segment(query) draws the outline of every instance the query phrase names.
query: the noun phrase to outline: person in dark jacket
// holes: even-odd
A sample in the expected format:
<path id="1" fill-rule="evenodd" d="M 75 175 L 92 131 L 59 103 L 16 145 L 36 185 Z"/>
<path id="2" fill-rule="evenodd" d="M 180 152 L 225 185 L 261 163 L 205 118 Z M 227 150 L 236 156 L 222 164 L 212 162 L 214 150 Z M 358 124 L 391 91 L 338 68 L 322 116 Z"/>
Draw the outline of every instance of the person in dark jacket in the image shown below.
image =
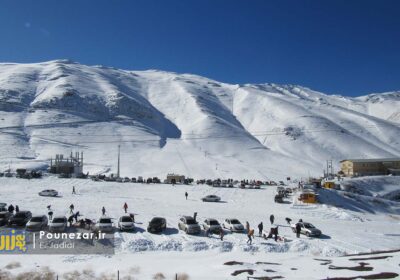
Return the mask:
<path id="1" fill-rule="evenodd" d="M 272 213 L 270 216 L 270 223 L 273 224 L 274 222 L 274 216 Z"/>
<path id="2" fill-rule="evenodd" d="M 263 227 L 263 223 L 262 222 L 258 225 L 259 233 L 260 238 L 262 235 Z"/>
<path id="3" fill-rule="evenodd" d="M 274 239 L 276 243 L 278 239 L 278 225 L 274 230 Z"/>
<path id="4" fill-rule="evenodd" d="M 297 223 L 296 226 L 296 234 L 297 238 L 300 238 L 301 228 L 301 227 L 300 223 Z"/>
<path id="5" fill-rule="evenodd" d="M 106 210 L 104 206 L 102 208 L 102 215 L 104 216 L 106 212 Z"/>
<path id="6" fill-rule="evenodd" d="M 79 211 L 77 211 L 74 216 L 75 221 L 78 222 L 78 218 L 80 215 Z"/>
<path id="7" fill-rule="evenodd" d="M 71 228 L 73 223 L 74 217 L 74 215 L 71 215 L 68 219 L 69 225 Z"/>
<path id="8" fill-rule="evenodd" d="M 75 186 L 74 187 L 73 185 L 72 194 L 76 194 Z"/>
<path id="9" fill-rule="evenodd" d="M 290 224 L 292 220 L 288 217 L 285 218 L 287 219 L 285 219 L 288 224 L 290 225 Z"/>
<path id="10" fill-rule="evenodd" d="M 186 191 L 185 193 L 186 201 L 188 197 L 188 193 Z"/>
<path id="11" fill-rule="evenodd" d="M 53 211 L 49 210 L 48 215 L 50 221 L 52 221 L 53 213 Z"/>
<path id="12" fill-rule="evenodd" d="M 126 214 L 127 212 L 128 206 L 126 202 L 125 202 L 123 206 L 123 208 L 125 212 Z"/>
<path id="13" fill-rule="evenodd" d="M 73 214 L 74 212 L 74 206 L 72 203 L 70 206 L 70 213 Z"/>
<path id="14" fill-rule="evenodd" d="M 224 235 L 224 231 L 222 228 L 219 233 L 220 239 L 222 241 L 223 241 Z"/>
<path id="15" fill-rule="evenodd" d="M 16 213 L 20 212 L 19 211 L 19 206 L 17 205 L 16 204 L 15 209 Z"/>
<path id="16" fill-rule="evenodd" d="M 15 208 L 14 207 L 11 203 L 8 208 L 8 212 L 9 212 L 13 214 Z"/>

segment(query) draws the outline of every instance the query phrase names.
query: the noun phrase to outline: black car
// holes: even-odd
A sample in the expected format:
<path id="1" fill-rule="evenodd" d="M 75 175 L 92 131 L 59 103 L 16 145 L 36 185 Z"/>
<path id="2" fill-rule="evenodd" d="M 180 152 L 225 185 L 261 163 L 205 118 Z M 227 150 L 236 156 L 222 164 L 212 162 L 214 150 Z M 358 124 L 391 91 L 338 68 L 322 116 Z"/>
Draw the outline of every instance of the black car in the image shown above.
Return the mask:
<path id="1" fill-rule="evenodd" d="M 26 225 L 31 218 L 32 217 L 32 213 L 29 211 L 21 211 L 17 213 L 12 217 L 11 217 L 8 223 L 9 226 L 26 226 Z"/>
<path id="2" fill-rule="evenodd" d="M 9 220 L 12 216 L 13 215 L 9 212 L 7 211 L 4 211 L 0 212 L 0 226 L 3 226 L 8 224 Z"/>
<path id="3" fill-rule="evenodd" d="M 166 229 L 166 219 L 164 218 L 158 217 L 154 217 L 149 223 L 148 228 L 147 226 L 147 231 L 151 233 L 159 233 Z"/>

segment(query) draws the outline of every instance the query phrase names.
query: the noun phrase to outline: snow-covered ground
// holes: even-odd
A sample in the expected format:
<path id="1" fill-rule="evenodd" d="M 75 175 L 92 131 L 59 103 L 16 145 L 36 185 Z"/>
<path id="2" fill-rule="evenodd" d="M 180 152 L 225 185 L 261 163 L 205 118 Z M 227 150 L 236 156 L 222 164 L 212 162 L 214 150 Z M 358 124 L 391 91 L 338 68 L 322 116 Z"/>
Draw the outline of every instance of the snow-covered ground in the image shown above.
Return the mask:
<path id="1" fill-rule="evenodd" d="M 277 187 L 268 186 L 261 189 L 215 188 L 204 185 L 177 185 L 101 182 L 79 179 L 59 179 L 54 177 L 32 180 L 2 177 L 0 181 L 1 191 L 0 201 L 19 206 L 21 210 L 29 210 L 36 214 L 47 214 L 46 205 L 52 205 L 56 215 L 67 215 L 69 205 L 73 202 L 77 211 L 89 218 L 96 219 L 100 217 L 102 205 L 106 208 L 108 215 L 116 219 L 123 214 L 122 205 L 127 202 L 130 212 L 136 213 L 136 233 L 115 233 L 117 246 L 115 256 L 76 255 L 66 256 L 58 255 L 0 256 L 0 269 L 2 273 L 20 274 L 30 271 L 51 273 L 46 268 L 58 275 L 70 279 L 88 279 L 102 276 L 106 279 L 115 279 L 118 269 L 122 278 L 129 275 L 134 279 L 152 279 L 156 273 L 161 273 L 169 279 L 174 279 L 175 273 L 187 274 L 192 279 L 246 279 L 247 273 L 231 276 L 234 271 L 244 269 L 255 269 L 253 276 L 282 276 L 286 279 L 323 279 L 330 277 L 364 275 L 383 272 L 399 272 L 400 253 L 381 254 L 391 257 L 365 261 L 375 269 L 368 271 L 335 270 L 328 266 L 357 266 L 358 262 L 342 255 L 379 250 L 400 249 L 400 202 L 360 199 L 361 195 L 347 196 L 340 192 L 332 190 L 321 190 L 320 195 L 325 204 L 306 206 L 294 206 L 290 203 L 277 204 L 272 201 Z M 198 211 L 198 220 L 202 221 L 207 217 L 215 218 L 222 222 L 225 218 L 234 217 L 254 228 L 262 221 L 265 227 L 269 228 L 269 216 L 273 213 L 281 236 L 286 238 L 288 242 L 277 242 L 256 237 L 252 245 L 246 244 L 247 235 L 238 233 L 227 233 L 223 242 L 216 236 L 208 237 L 187 235 L 176 229 L 180 215 L 191 215 Z M 296 221 L 300 218 L 317 226 L 323 233 L 322 238 L 296 238 L 285 222 L 286 216 Z M 165 234 L 156 235 L 146 232 L 147 224 L 153 216 L 164 216 L 167 220 L 168 228 Z M 47 188 L 57 189 L 62 195 L 58 198 L 40 197 L 37 192 Z M 222 203 L 204 203 L 199 199 L 208 194 L 216 194 L 222 198 Z M 327 259 L 333 262 L 326 265 L 315 259 Z M 244 262 L 233 266 L 223 264 L 230 261 Z M 71 194 L 72 186 L 76 187 L 77 195 Z M 187 201 L 184 195 L 186 191 L 189 195 Z"/>
<path id="2" fill-rule="evenodd" d="M 84 151 L 85 171 L 92 173 L 116 173 L 118 144 L 122 146 L 121 175 L 126 176 L 163 176 L 170 172 L 180 173 L 195 178 L 237 178 L 281 179 L 287 176 L 297 177 L 320 176 L 328 158 L 335 162 L 349 158 L 400 157 L 400 151 L 400 92 L 369 95 L 357 98 L 327 95 L 301 86 L 269 84 L 250 84 L 236 85 L 223 83 L 195 75 L 158 71 L 129 71 L 99 66 L 89 66 L 65 60 L 57 60 L 32 64 L 0 63 L 0 171 L 21 167 L 36 168 L 49 166 L 49 161 L 57 153 L 69 155 L 71 151 Z"/>

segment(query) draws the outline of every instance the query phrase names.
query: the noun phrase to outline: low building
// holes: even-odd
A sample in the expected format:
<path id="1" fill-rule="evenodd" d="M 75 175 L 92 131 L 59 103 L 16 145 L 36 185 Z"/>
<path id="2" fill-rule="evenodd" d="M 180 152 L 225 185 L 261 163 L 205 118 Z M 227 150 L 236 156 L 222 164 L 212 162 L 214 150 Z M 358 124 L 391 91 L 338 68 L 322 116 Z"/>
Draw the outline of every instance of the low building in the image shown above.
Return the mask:
<path id="1" fill-rule="evenodd" d="M 400 158 L 383 158 L 379 159 L 348 159 L 340 161 L 341 171 L 342 175 L 347 177 L 360 176 L 385 175 L 393 174 L 394 175 L 400 174 Z"/>
<path id="2" fill-rule="evenodd" d="M 79 176 L 84 173 L 83 172 L 83 153 L 79 154 L 77 151 L 73 157 L 72 151 L 70 157 L 65 157 L 61 154 L 57 154 L 54 160 L 52 158 L 51 160 L 50 169 L 50 173 L 67 175 L 72 176 Z"/>
<path id="3" fill-rule="evenodd" d="M 172 174 L 168 174 L 166 179 L 165 182 L 166 183 L 171 184 L 182 183 L 182 185 L 185 181 L 185 177 L 184 175 Z"/>

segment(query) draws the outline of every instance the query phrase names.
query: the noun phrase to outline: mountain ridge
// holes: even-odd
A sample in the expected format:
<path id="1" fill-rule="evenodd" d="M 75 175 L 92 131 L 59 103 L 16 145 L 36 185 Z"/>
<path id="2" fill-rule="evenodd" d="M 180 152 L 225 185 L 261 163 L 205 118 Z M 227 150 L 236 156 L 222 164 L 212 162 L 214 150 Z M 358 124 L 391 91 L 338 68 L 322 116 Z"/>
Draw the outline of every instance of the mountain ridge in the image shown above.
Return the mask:
<path id="1" fill-rule="evenodd" d="M 5 168 L 10 164 L 9 159 L 14 158 L 14 166 L 45 166 L 48 159 L 58 153 L 67 153 L 74 149 L 84 150 L 87 155 L 87 170 L 91 172 L 116 172 L 116 147 L 121 143 L 125 155 L 136 155 L 126 160 L 127 165 L 122 167 L 122 172 L 128 175 L 154 175 L 163 176 L 169 172 L 183 173 L 189 176 L 204 177 L 235 177 L 239 174 L 254 177 L 273 178 L 292 174 L 296 176 L 319 175 L 322 171 L 325 159 L 333 159 L 336 163 L 341 159 L 351 157 L 400 157 L 400 132 L 400 92 L 373 94 L 355 98 L 326 94 L 296 85 L 280 85 L 272 83 L 256 84 L 227 84 L 196 75 L 153 70 L 138 71 L 122 70 L 110 67 L 84 65 L 68 60 L 55 60 L 50 62 L 23 64 L 0 63 L 0 127 L 0 141 L 5 159 L 0 159 L 0 168 Z M 35 161 L 16 160 L 26 156 Z M 8 145 L 14 145 L 14 152 L 7 149 Z"/>

